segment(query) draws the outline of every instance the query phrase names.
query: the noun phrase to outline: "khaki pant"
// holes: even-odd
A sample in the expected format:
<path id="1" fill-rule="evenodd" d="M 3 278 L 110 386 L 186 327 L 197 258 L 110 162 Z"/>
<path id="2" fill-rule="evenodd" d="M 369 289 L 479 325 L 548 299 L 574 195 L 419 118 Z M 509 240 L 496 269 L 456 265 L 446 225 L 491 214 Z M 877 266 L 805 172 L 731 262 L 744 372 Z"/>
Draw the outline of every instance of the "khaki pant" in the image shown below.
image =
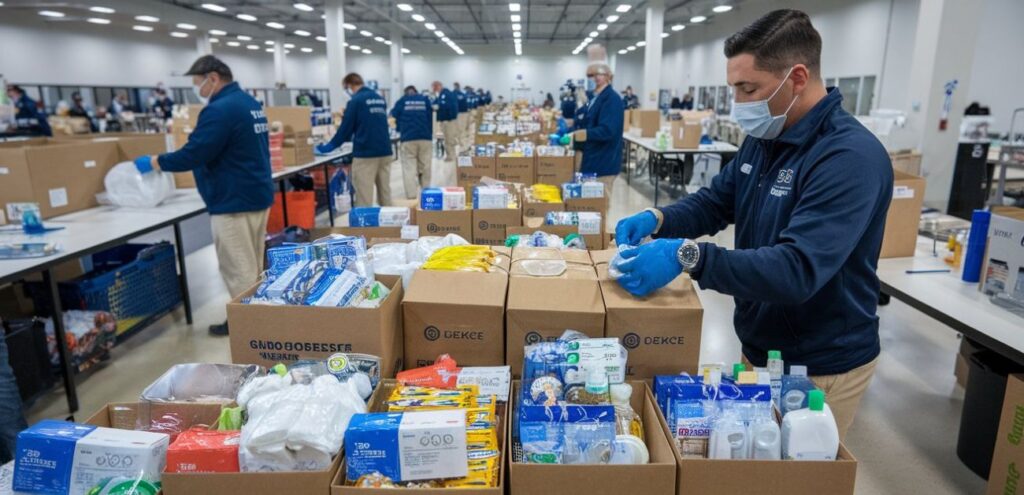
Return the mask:
<path id="1" fill-rule="evenodd" d="M 607 198 L 609 203 L 610 203 L 612 197 L 612 193 L 615 180 L 618 176 L 617 174 L 615 175 L 598 176 L 597 179 L 604 184 L 604 190 L 605 198 Z"/>
<path id="2" fill-rule="evenodd" d="M 406 199 L 416 199 L 419 188 L 425 188 L 431 186 L 432 148 L 434 143 L 430 140 L 414 140 L 401 143 L 401 162 Z"/>
<path id="3" fill-rule="evenodd" d="M 448 161 L 454 161 L 457 157 L 456 147 L 461 145 L 460 141 L 461 135 L 459 128 L 458 120 L 441 121 L 440 123 L 441 129 L 444 136 L 445 160 Z"/>
<path id="4" fill-rule="evenodd" d="M 845 436 L 853 422 L 861 400 L 871 381 L 878 362 L 878 358 L 866 364 L 842 374 L 814 376 L 810 377 L 814 384 L 825 393 L 826 402 L 831 410 L 836 421 L 840 440 L 845 442 Z M 743 362 L 749 366 L 751 364 L 744 355 Z"/>
<path id="5" fill-rule="evenodd" d="M 353 158 L 351 170 L 352 179 L 356 194 L 354 207 L 373 206 L 374 185 L 376 185 L 379 206 L 391 206 L 390 173 L 392 158 L 389 154 L 388 156 L 369 158 Z"/>
<path id="6" fill-rule="evenodd" d="M 457 121 L 459 136 L 458 146 L 459 145 L 461 149 L 466 149 L 469 138 L 468 133 L 467 124 L 469 120 L 468 116 L 468 112 L 463 112 L 458 114 Z"/>
<path id="7" fill-rule="evenodd" d="M 233 299 L 255 284 L 263 269 L 264 247 L 269 210 L 227 214 L 215 214 L 210 216 L 213 239 L 218 260 L 219 271 Z"/>
<path id="8" fill-rule="evenodd" d="M 476 118 L 477 108 L 466 112 L 466 120 L 464 132 L 464 146 L 468 148 L 472 148 L 474 144 L 474 140 L 476 128 Z"/>

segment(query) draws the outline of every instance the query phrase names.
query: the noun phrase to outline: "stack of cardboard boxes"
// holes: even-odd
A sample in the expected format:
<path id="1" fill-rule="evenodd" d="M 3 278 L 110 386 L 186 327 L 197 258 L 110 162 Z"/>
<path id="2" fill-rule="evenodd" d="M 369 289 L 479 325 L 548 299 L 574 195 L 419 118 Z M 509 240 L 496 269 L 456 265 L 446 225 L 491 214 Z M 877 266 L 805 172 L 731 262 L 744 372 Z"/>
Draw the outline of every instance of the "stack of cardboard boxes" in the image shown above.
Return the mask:
<path id="1" fill-rule="evenodd" d="M 312 133 L 313 129 L 311 107 L 283 106 L 285 107 L 265 107 L 265 112 L 268 123 L 273 126 L 275 122 L 280 122 L 283 128 L 284 136 L 281 152 L 283 167 L 289 167 L 308 163 L 314 160 Z"/>

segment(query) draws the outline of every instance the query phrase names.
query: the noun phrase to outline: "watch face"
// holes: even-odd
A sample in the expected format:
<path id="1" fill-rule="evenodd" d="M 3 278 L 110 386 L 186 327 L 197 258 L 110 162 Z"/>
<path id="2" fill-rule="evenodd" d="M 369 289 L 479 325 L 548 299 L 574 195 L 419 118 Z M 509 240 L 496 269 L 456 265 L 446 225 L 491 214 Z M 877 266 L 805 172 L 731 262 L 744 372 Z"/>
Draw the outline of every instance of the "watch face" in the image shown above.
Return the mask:
<path id="1" fill-rule="evenodd" d="M 693 244 L 684 244 L 680 250 L 680 261 L 686 266 L 692 267 L 697 263 L 699 256 L 699 247 Z"/>

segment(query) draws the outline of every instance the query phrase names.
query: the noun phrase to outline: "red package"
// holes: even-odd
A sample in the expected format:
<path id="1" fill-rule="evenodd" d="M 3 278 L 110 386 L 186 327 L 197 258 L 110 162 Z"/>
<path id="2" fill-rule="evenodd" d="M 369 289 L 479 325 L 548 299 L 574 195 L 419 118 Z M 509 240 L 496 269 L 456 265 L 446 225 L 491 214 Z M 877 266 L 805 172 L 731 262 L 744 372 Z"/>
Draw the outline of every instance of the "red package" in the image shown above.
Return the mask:
<path id="1" fill-rule="evenodd" d="M 197 427 L 182 432 L 168 448 L 165 472 L 170 473 L 216 473 L 239 472 L 239 453 L 240 431 L 215 431 Z"/>
<path id="2" fill-rule="evenodd" d="M 457 380 L 458 375 L 461 369 L 457 367 L 456 361 L 448 354 L 443 354 L 435 360 L 435 363 L 429 366 L 408 370 L 397 373 L 396 380 L 403 385 L 412 386 L 420 386 L 447 389 L 452 389 L 456 388 Z"/>

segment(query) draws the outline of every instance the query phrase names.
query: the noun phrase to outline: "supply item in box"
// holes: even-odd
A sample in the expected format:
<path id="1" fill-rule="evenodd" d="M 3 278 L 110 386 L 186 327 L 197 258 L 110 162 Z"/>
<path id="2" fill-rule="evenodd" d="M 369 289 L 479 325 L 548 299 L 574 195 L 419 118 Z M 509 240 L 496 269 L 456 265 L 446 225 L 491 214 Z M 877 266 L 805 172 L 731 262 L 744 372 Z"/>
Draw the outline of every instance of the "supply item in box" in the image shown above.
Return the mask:
<path id="1" fill-rule="evenodd" d="M 73 369 L 79 372 L 84 371 L 102 360 L 107 359 L 110 350 L 114 347 L 117 335 L 117 322 L 111 313 L 104 311 L 92 311 L 70 310 L 64 312 L 63 317 L 66 345 L 70 355 L 70 359 Z M 44 318 L 44 322 L 48 349 L 52 366 L 60 366 L 60 360 L 52 318 Z"/>
<path id="2" fill-rule="evenodd" d="M 174 438 L 183 431 L 197 425 L 211 425 L 216 421 L 219 411 L 216 406 L 222 408 L 232 406 L 242 385 L 265 371 L 262 367 L 253 365 L 216 364 L 208 363 L 186 363 L 174 365 L 142 392 L 134 418 L 134 428 L 138 430 L 165 433 Z"/>
<path id="3" fill-rule="evenodd" d="M 450 246 L 441 248 L 434 252 L 423 264 L 420 268 L 425 270 L 458 271 L 489 272 L 493 270 L 497 259 L 497 253 L 488 246 L 470 245 L 463 246 Z"/>
<path id="4" fill-rule="evenodd" d="M 468 475 L 466 417 L 464 413 L 454 410 L 395 412 L 359 414 L 353 417 L 345 436 L 346 464 L 346 477 L 351 484 L 365 482 L 363 476 L 383 476 L 394 482 L 402 482 L 466 477 Z"/>
<path id="5" fill-rule="evenodd" d="M 104 199 L 117 206 L 131 208 L 154 208 L 174 194 L 175 182 L 172 174 L 156 170 L 142 175 L 134 163 L 125 161 L 117 164 L 107 173 L 104 179 L 105 192 Z"/>
<path id="6" fill-rule="evenodd" d="M 420 209 L 428 211 L 441 211 L 464 210 L 466 206 L 466 198 L 465 189 L 461 187 L 430 187 L 422 190 L 420 200 Z"/>
<path id="7" fill-rule="evenodd" d="M 194 427 L 179 434 L 174 442 L 168 447 L 166 473 L 212 473 L 239 472 L 239 453 L 240 431 L 236 430 L 221 431 L 208 429 L 204 427 Z"/>
<path id="8" fill-rule="evenodd" d="M 357 207 L 352 209 L 349 215 L 349 224 L 353 227 L 396 227 L 410 224 L 411 212 L 408 207 Z"/>
<path id="9" fill-rule="evenodd" d="M 560 203 L 562 202 L 561 192 L 557 186 L 546 184 L 535 184 L 526 189 L 527 202 Z"/>
<path id="10" fill-rule="evenodd" d="M 472 198 L 473 204 L 473 209 L 507 209 L 515 206 L 510 206 L 511 202 L 511 196 L 507 188 L 503 186 L 498 186 L 477 186 L 473 188 L 473 194 Z"/>
<path id="11" fill-rule="evenodd" d="M 562 197 L 566 199 L 575 198 L 604 198 L 604 184 L 598 181 L 589 181 L 587 182 L 573 182 L 562 184 Z"/>
<path id="12" fill-rule="evenodd" d="M 514 234 L 507 237 L 505 244 L 506 247 L 551 247 L 561 249 L 586 249 L 585 241 L 577 234 L 570 234 L 563 239 L 556 235 L 547 233 L 540 231 L 536 231 L 529 235 L 524 235 Z"/>
<path id="13" fill-rule="evenodd" d="M 577 226 L 580 235 L 599 235 L 602 230 L 602 217 L 600 213 L 594 212 L 564 212 L 555 211 L 546 213 L 545 220 L 545 225 L 566 226 Z"/>

